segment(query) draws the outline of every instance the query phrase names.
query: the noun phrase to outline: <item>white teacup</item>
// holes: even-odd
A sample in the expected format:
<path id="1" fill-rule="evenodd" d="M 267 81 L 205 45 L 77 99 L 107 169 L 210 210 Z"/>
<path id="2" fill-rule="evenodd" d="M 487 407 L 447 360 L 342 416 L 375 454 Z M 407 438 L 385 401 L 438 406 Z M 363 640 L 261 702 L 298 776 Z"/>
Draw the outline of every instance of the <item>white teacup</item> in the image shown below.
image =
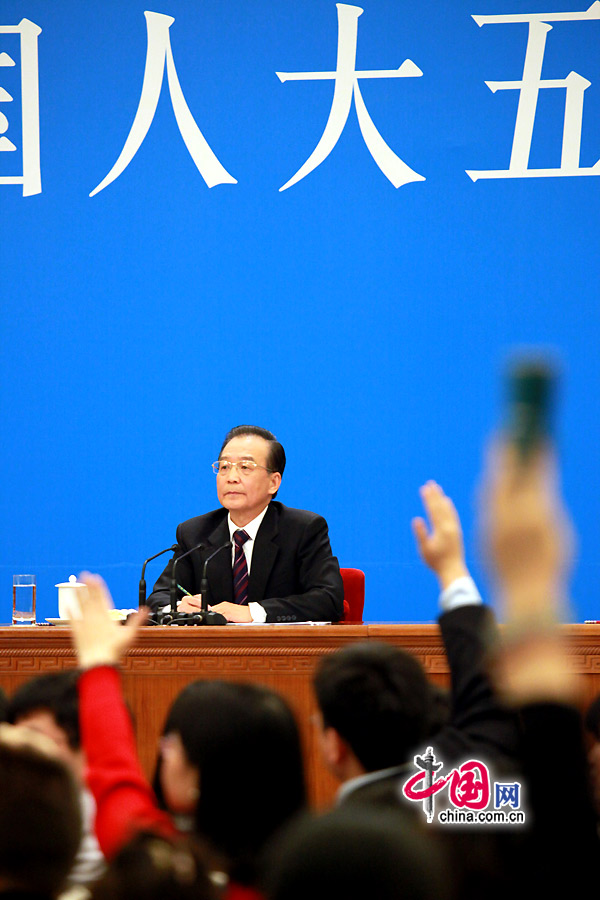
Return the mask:
<path id="1" fill-rule="evenodd" d="M 59 583 L 54 586 L 58 588 L 58 610 L 60 619 L 81 618 L 81 613 L 79 603 L 77 588 L 84 587 L 83 583 L 78 582 L 75 575 L 70 575 L 68 581 Z"/>

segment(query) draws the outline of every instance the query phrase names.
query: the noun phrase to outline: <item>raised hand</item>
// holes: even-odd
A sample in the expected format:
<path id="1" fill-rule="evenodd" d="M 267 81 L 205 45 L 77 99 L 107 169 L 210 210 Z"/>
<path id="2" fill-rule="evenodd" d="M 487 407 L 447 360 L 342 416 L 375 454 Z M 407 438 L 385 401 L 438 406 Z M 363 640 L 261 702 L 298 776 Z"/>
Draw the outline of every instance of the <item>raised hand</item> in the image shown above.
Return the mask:
<path id="1" fill-rule="evenodd" d="M 487 552 L 497 583 L 499 604 L 507 626 L 502 649 L 493 668 L 496 688 L 506 701 L 518 705 L 540 701 L 570 702 L 577 697 L 579 683 L 571 666 L 561 632 L 555 626 L 564 613 L 565 583 L 572 542 L 570 529 L 558 490 L 553 461 L 548 450 L 540 448 L 535 455 L 523 461 L 514 446 L 506 444 L 496 448 L 490 459 L 482 497 L 481 515 Z"/>
<path id="2" fill-rule="evenodd" d="M 446 589 L 455 579 L 469 574 L 465 563 L 461 524 L 456 510 L 452 501 L 435 481 L 428 481 L 419 491 L 429 522 L 429 528 L 422 517 L 412 519 L 412 526 L 420 556 L 428 567 L 434 571 L 438 578 L 442 589 Z"/>
<path id="3" fill-rule="evenodd" d="M 89 668 L 99 665 L 112 665 L 117 664 L 135 640 L 139 627 L 147 620 L 148 610 L 142 610 L 129 618 L 126 624 L 122 625 L 113 619 L 110 612 L 113 607 L 111 596 L 104 582 L 100 576 L 85 572 L 78 577 L 86 586 L 78 589 L 78 597 L 82 617 L 73 617 L 70 622 L 80 668 Z"/>

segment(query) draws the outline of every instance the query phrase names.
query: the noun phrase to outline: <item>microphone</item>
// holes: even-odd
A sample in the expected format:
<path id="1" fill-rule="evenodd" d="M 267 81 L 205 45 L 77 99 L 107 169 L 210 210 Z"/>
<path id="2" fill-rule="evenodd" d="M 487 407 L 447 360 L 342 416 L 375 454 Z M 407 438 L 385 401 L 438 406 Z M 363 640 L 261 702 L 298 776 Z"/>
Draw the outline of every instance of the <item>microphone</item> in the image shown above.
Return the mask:
<path id="1" fill-rule="evenodd" d="M 220 552 L 225 549 L 232 547 L 232 541 L 230 540 L 218 548 L 205 560 L 202 573 L 200 592 L 202 597 L 201 604 L 202 611 L 208 612 L 208 599 L 209 591 L 207 577 L 207 567 L 209 562 Z"/>
<path id="2" fill-rule="evenodd" d="M 227 618 L 220 613 L 207 610 L 208 595 L 207 572 L 207 563 L 218 553 L 227 548 L 231 548 L 233 542 L 229 541 L 211 553 L 204 562 L 201 583 L 202 602 L 201 609 L 191 613 L 178 612 L 176 596 L 177 584 L 176 568 L 180 560 L 194 552 L 206 549 L 205 543 L 201 543 L 182 554 L 174 560 L 171 572 L 170 594 L 171 610 L 157 613 L 151 617 L 149 624 L 164 625 L 227 625 Z"/>
<path id="3" fill-rule="evenodd" d="M 140 608 L 146 605 L 146 590 L 145 571 L 147 563 L 169 551 L 174 552 L 178 549 L 178 544 L 174 544 L 145 560 L 143 564 L 139 586 L 139 602 L 138 604 Z"/>
<path id="4" fill-rule="evenodd" d="M 182 554 L 174 560 L 171 572 L 170 595 L 171 613 L 174 614 L 177 612 L 177 603 L 176 594 L 177 588 L 176 569 L 179 562 L 184 558 L 196 551 L 200 551 L 206 548 L 204 543 L 199 543 L 199 544 Z"/>

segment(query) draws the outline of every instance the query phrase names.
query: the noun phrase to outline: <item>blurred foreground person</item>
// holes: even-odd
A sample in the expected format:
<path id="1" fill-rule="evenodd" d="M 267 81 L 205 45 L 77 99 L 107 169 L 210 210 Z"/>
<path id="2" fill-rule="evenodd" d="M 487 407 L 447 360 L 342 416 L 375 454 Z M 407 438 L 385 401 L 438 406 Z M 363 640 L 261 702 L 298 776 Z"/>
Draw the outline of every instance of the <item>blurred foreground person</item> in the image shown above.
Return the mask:
<path id="1" fill-rule="evenodd" d="M 19 687 L 9 699 L 6 712 L 7 722 L 24 726 L 51 739 L 56 746 L 59 756 L 71 770 L 79 786 L 82 821 L 82 840 L 72 869 L 68 878 L 68 885 L 89 885 L 95 882 L 103 872 L 104 862 L 93 828 L 95 809 L 94 799 L 84 784 L 85 757 L 81 747 L 79 723 L 79 706 L 77 688 L 78 673 L 73 671 L 46 674 L 32 679 Z"/>
<path id="2" fill-rule="evenodd" d="M 218 900 L 220 893 L 210 876 L 208 854 L 197 842 L 189 838 L 168 839 L 151 833 L 140 833 L 124 846 L 111 861 L 104 876 L 93 890 L 93 900 Z"/>
<path id="3" fill-rule="evenodd" d="M 566 896 L 575 889 L 595 882 L 600 854 L 582 736 L 581 719 L 576 707 L 579 697 L 579 682 L 569 663 L 565 639 L 557 626 L 566 612 L 566 590 L 572 542 L 569 525 L 558 490 L 555 466 L 548 447 L 540 446 L 526 459 L 512 443 L 503 444 L 491 458 L 484 494 L 483 513 L 486 546 L 496 581 L 498 600 L 505 612 L 506 635 L 495 665 L 495 685 L 507 704 L 518 710 L 523 724 L 522 758 L 526 795 L 527 829 L 507 866 L 520 874 L 515 889 L 519 896 Z"/>
<path id="4" fill-rule="evenodd" d="M 592 740 L 592 743 L 588 753 L 589 769 L 595 808 L 597 816 L 600 818 L 600 695 L 597 695 L 587 709 L 584 718 L 585 728 Z"/>
<path id="5" fill-rule="evenodd" d="M 78 787 L 73 776 L 64 763 L 58 758 L 54 744 L 40 735 L 33 734 L 26 729 L 3 724 L 0 728 L 0 897 L 4 900 L 55 898 L 64 887 L 79 845 L 81 830 Z"/>
<path id="6" fill-rule="evenodd" d="M 431 835 L 423 833 L 410 816 L 402 823 L 397 814 L 387 810 L 374 810 L 362 808 L 340 809 L 318 819 L 307 818 L 291 827 L 275 846 L 265 889 L 268 900 L 330 900 L 334 896 L 346 900 L 446 900 L 449 896 L 443 856 Z"/>
<path id="7" fill-rule="evenodd" d="M 262 848 L 275 831 L 305 806 L 305 790 L 299 733 L 292 712 L 280 696 L 261 685 L 197 681 L 187 686 L 175 700 L 168 714 L 155 779 L 155 793 L 166 808 L 190 814 L 194 833 L 205 837 L 229 863 L 229 870 L 235 881 L 254 883 Z M 180 802 L 182 761 L 187 772 L 194 773 L 190 785 L 193 804 Z"/>
<path id="8" fill-rule="evenodd" d="M 168 715 L 158 769 L 159 791 L 169 812 L 190 818 L 194 832 L 206 840 L 223 859 L 232 880 L 230 896 L 238 896 L 242 885 L 252 887 L 256 880 L 263 846 L 281 826 L 305 806 L 305 789 L 299 736 L 293 715 L 281 697 L 264 687 L 218 682 L 195 682 L 182 691 Z M 88 782 L 97 803 L 96 829 L 101 848 L 110 858 L 137 832 L 148 829 L 170 837 L 176 832 L 172 820 L 161 809 L 139 766 L 131 724 L 121 696 L 119 673 L 114 667 L 134 639 L 143 614 L 134 617 L 126 627 L 115 624 L 109 616 L 110 597 L 100 577 L 83 574 L 87 587 L 79 592 L 82 617 L 71 622 L 80 666 L 84 671 L 79 680 L 82 740 L 88 759 Z"/>

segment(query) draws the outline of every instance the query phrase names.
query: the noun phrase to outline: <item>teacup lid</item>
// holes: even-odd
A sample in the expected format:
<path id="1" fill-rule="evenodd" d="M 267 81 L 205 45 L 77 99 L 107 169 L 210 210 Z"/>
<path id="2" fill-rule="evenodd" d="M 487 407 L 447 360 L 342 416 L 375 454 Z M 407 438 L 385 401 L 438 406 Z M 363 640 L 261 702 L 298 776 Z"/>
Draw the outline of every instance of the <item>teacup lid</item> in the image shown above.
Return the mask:
<path id="1" fill-rule="evenodd" d="M 80 587 L 86 586 L 82 583 L 77 581 L 77 577 L 74 575 L 70 575 L 68 582 L 64 582 L 56 584 L 55 587 L 59 588 Z"/>

